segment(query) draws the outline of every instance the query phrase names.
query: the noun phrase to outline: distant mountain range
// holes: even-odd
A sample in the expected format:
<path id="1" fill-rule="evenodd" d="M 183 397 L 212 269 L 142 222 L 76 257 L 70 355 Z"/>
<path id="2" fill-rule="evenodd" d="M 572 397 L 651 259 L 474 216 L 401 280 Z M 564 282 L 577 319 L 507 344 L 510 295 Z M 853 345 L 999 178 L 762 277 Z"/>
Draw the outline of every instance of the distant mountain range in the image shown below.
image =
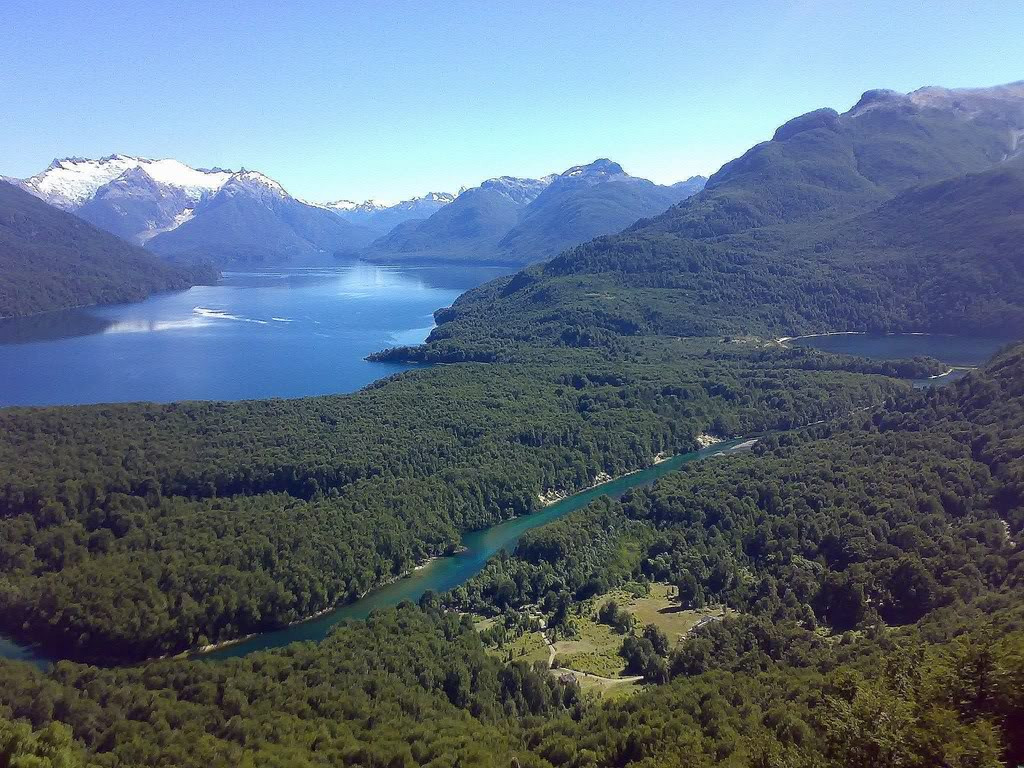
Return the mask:
<path id="1" fill-rule="evenodd" d="M 705 180 L 700 176 L 672 186 L 660 186 L 624 173 L 618 164 L 603 160 L 539 179 L 495 178 L 456 194 L 436 192 L 396 203 L 339 200 L 321 205 L 290 196 L 279 183 L 254 170 L 196 169 L 173 159 L 153 159 L 117 154 L 97 159 L 72 157 L 54 160 L 46 170 L 26 179 L 6 179 L 54 206 L 72 212 L 96 226 L 175 261 L 208 260 L 221 266 L 306 265 L 335 263 L 338 258 L 362 257 L 382 261 L 426 260 L 521 264 L 540 260 L 597 235 L 617 231 L 641 217 L 657 214 L 700 188 Z"/>
<path id="2" fill-rule="evenodd" d="M 626 174 L 620 165 L 605 158 L 538 179 L 524 179 L 504 176 L 488 180 L 466 191 L 424 221 L 406 221 L 367 247 L 362 257 L 379 261 L 428 261 L 523 264 L 544 260 L 571 246 L 621 229 L 643 217 L 657 214 L 702 188 L 705 178 L 696 177 L 672 186 L 663 186 Z"/>
<path id="3" fill-rule="evenodd" d="M 374 238 L 373 231 L 345 221 L 324 208 L 306 203 L 289 195 L 280 184 L 255 171 L 242 171 L 232 175 L 215 194 L 203 200 L 174 228 L 156 235 L 146 243 L 148 248 L 161 255 L 176 259 L 210 258 L 222 266 L 306 265 L 335 263 L 337 253 L 354 252 Z"/>
<path id="4" fill-rule="evenodd" d="M 601 345 L 622 335 L 717 336 L 785 335 L 829 331 L 917 331 L 988 334 L 1001 337 L 1024 332 L 1024 81 L 990 88 L 964 89 L 924 88 L 909 94 L 870 90 L 845 114 L 824 108 L 793 119 L 712 176 L 700 192 L 655 217 L 561 253 L 556 258 L 472 290 L 436 315 L 439 325 L 426 348 L 398 351 L 380 357 L 425 360 L 492 360 L 507 352 L 515 339 L 548 339 L 572 346 Z"/>
<path id="5" fill-rule="evenodd" d="M 45 203 L 14 185 L 0 181 L 0 317 L 27 315 L 66 307 L 139 300 L 156 291 L 183 289 L 199 282 L 216 280 L 217 274 L 212 268 L 175 266 L 142 249 L 97 228 L 75 216 Z"/>
<path id="6" fill-rule="evenodd" d="M 113 155 L 99 159 L 69 158 L 55 160 L 46 170 L 27 179 L 13 181 L 52 205 L 74 213 L 93 224 L 162 255 L 181 260 L 208 259 L 222 266 L 333 262 L 336 253 L 354 251 L 369 243 L 380 233 L 347 221 L 325 208 L 291 197 L 278 182 L 251 170 L 195 169 L 172 159 L 155 160 L 125 155 Z"/>
<path id="7" fill-rule="evenodd" d="M 476 310 L 495 316 L 481 327 L 510 328 L 561 297 L 570 303 L 579 328 L 601 325 L 580 338 L 595 338 L 614 329 L 654 328 L 671 335 L 742 332 L 755 328 L 927 328 L 934 329 L 1018 327 L 1021 283 L 1014 215 L 1008 214 L 968 237 L 968 228 L 1016 192 L 1024 127 L 1024 83 L 977 89 L 924 88 L 909 94 L 872 90 L 845 114 L 823 108 L 795 118 L 712 176 L 665 187 L 630 175 L 606 158 L 538 179 L 498 177 L 455 195 L 436 193 L 391 205 L 378 202 L 315 204 L 290 196 L 279 183 L 253 170 L 194 169 L 177 161 L 114 155 L 96 160 L 69 157 L 16 184 L 55 206 L 178 263 L 208 259 L 219 266 L 329 263 L 351 255 L 383 262 L 424 261 L 524 264 L 556 258 L 511 280 L 496 298 L 483 289 L 458 302 L 445 319 Z M 3 314 L 134 297 L 184 281 L 189 272 L 161 272 L 139 252 L 69 226 L 67 219 L 30 207 L 7 187 L 0 208 L 9 223 L 9 251 L 0 255 L 21 282 L 8 284 Z M 110 262 L 96 257 L 102 247 L 130 261 L 124 286 L 112 288 Z M 720 304 L 714 325 L 706 319 L 708 302 Z M 493 315 L 509 302 L 515 305 L 507 318 Z M 978 306 L 979 285 L 994 298 Z M 69 273 L 63 282 L 53 277 L 61 263 Z M 929 222 L 917 230 L 900 224 L 909 221 Z M 613 297 L 607 306 L 595 307 L 596 297 Z M 40 279 L 36 289 L 29 273 L 38 268 Z M 973 178 L 1000 168 L 1008 174 Z M 568 299 L 569 286 L 586 294 Z"/>
<path id="8" fill-rule="evenodd" d="M 432 192 L 426 195 L 395 203 L 388 203 L 375 200 L 367 200 L 361 203 L 345 200 L 338 200 L 324 205 L 346 221 L 372 230 L 382 235 L 390 231 L 396 226 L 406 221 L 425 219 L 455 200 L 456 195 L 448 193 Z"/>

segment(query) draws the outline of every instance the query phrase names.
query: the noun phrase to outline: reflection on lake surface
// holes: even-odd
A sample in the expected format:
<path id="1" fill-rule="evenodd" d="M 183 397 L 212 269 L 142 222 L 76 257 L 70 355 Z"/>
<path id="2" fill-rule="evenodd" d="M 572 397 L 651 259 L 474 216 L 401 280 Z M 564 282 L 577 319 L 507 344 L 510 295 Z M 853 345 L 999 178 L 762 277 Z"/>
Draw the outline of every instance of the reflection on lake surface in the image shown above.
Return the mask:
<path id="1" fill-rule="evenodd" d="M 42 405 L 149 400 L 162 402 L 186 399 L 240 399 L 301 396 L 353 391 L 379 378 L 407 368 L 400 364 L 366 362 L 363 357 L 385 347 L 422 342 L 433 326 L 432 311 L 450 304 L 460 293 L 507 271 L 500 268 L 390 267 L 358 263 L 330 269 L 284 269 L 245 273 L 226 273 L 219 284 L 155 296 L 139 303 L 71 310 L 0 322 L 0 405 Z"/>

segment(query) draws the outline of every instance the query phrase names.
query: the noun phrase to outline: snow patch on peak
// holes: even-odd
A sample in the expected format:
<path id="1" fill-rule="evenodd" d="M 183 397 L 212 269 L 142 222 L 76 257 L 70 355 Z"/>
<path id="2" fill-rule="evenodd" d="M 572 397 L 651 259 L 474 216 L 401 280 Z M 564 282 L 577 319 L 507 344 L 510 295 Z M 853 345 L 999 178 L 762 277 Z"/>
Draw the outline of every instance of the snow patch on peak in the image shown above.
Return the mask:
<path id="1" fill-rule="evenodd" d="M 144 244 L 157 235 L 175 229 L 190 220 L 194 216 L 195 212 L 194 208 L 189 207 L 175 214 L 171 221 L 164 226 L 159 226 L 153 222 L 147 229 L 140 233 L 138 237 L 140 244 Z"/>
<path id="2" fill-rule="evenodd" d="M 393 207 L 399 203 L 397 201 L 385 200 L 371 198 L 366 200 L 356 208 L 368 211 L 378 211 L 387 209 Z"/>
<path id="3" fill-rule="evenodd" d="M 238 196 L 245 196 L 255 199 L 268 206 L 273 206 L 279 202 L 293 199 L 278 182 L 257 171 L 248 170 L 244 168 L 230 176 L 217 193 L 214 199 L 232 198 Z"/>
<path id="4" fill-rule="evenodd" d="M 100 188 L 121 177 L 129 170 L 141 169 L 155 182 L 182 190 L 192 199 L 197 201 L 202 197 L 216 192 L 231 176 L 230 172 L 219 169 L 208 171 L 197 170 L 173 159 L 152 159 L 120 154 L 113 154 L 97 159 L 74 157 L 57 158 L 42 172 L 22 181 L 24 187 L 49 203 L 67 210 L 75 210 L 90 200 Z"/>
<path id="5" fill-rule="evenodd" d="M 210 171 L 204 171 L 192 168 L 174 159 L 161 159 L 163 160 L 145 161 L 141 163 L 142 168 L 157 182 L 195 192 L 210 193 L 219 190 L 232 174 L 228 171 L 219 169 Z"/>
<path id="6" fill-rule="evenodd" d="M 92 197 L 98 189 L 116 178 L 129 169 L 138 166 L 138 159 L 122 156 L 110 156 L 97 160 L 75 157 L 58 158 L 54 160 L 46 170 L 24 180 L 26 188 L 53 205 L 66 209 L 76 208 Z"/>
<path id="7" fill-rule="evenodd" d="M 502 176 L 486 180 L 480 185 L 479 189 L 491 190 L 499 192 L 515 202 L 521 204 L 528 204 L 553 182 L 557 175 L 552 174 L 538 179 L 533 179 Z"/>
<path id="8" fill-rule="evenodd" d="M 399 201 L 384 200 L 372 198 L 366 200 L 361 203 L 345 199 L 341 199 L 317 205 L 339 213 L 356 213 L 371 214 L 394 209 L 405 209 L 414 208 L 423 203 L 433 203 L 442 206 L 452 202 L 456 196 L 449 193 L 430 192 L 425 195 Z"/>
<path id="9" fill-rule="evenodd" d="M 559 175 L 564 178 L 581 178 L 596 181 L 604 181 L 616 177 L 628 176 L 620 165 L 606 158 L 600 158 L 589 164 L 574 166 Z"/>
<path id="10" fill-rule="evenodd" d="M 443 205 L 453 202 L 456 196 L 450 193 L 438 192 L 430 192 L 420 197 L 415 197 L 405 202 L 418 202 L 422 201 L 439 203 Z"/>
<path id="11" fill-rule="evenodd" d="M 227 191 L 228 187 L 242 188 L 252 191 L 257 190 L 270 193 L 279 197 L 288 197 L 289 195 L 279 183 L 264 174 L 257 171 L 243 169 L 229 177 L 222 189 Z"/>
<path id="12" fill-rule="evenodd" d="M 323 203 L 322 207 L 332 210 L 339 211 L 351 211 L 357 209 L 360 204 L 349 200 L 339 199 L 339 200 Z"/>
<path id="13" fill-rule="evenodd" d="M 254 183 L 269 187 L 284 190 L 279 183 L 262 173 L 258 171 L 243 168 L 231 176 L 232 180 L 239 181 L 245 183 Z"/>

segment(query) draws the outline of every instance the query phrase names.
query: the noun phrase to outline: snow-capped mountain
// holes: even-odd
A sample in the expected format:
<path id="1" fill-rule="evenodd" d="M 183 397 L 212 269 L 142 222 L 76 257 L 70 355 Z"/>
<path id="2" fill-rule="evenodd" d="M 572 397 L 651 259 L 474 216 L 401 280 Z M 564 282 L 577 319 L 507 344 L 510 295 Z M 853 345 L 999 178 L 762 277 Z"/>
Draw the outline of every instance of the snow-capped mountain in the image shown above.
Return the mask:
<path id="1" fill-rule="evenodd" d="M 53 206 L 75 213 L 89 222 L 137 244 L 143 244 L 156 235 L 174 228 L 190 218 L 203 201 L 215 194 L 236 175 L 226 169 L 195 169 L 175 159 L 155 159 L 119 154 L 97 159 L 73 157 L 54 160 L 47 169 L 26 179 L 12 181 Z"/>
<path id="2" fill-rule="evenodd" d="M 73 157 L 56 159 L 43 171 L 29 178 L 8 180 L 55 206 L 71 212 L 129 241 L 163 251 L 178 250 L 173 244 L 181 239 L 190 254 L 198 254 L 200 247 L 193 236 L 168 237 L 164 236 L 214 209 L 228 199 L 240 196 L 243 207 L 259 204 L 271 211 L 303 211 L 299 218 L 316 219 L 325 211 L 341 220 L 324 224 L 318 231 L 335 233 L 326 245 L 317 235 L 315 250 L 318 255 L 324 249 L 350 252 L 406 221 L 425 219 L 455 199 L 452 194 L 436 192 L 396 203 L 370 199 L 361 203 L 343 200 L 323 204 L 311 203 L 292 197 L 277 181 L 253 170 L 197 169 L 173 159 L 155 159 L 119 154 L 96 159 Z M 200 231 L 220 242 L 207 227 L 191 223 L 187 232 Z M 294 242 L 286 249 L 294 254 L 305 250 Z M 231 247 L 231 261 L 241 257 L 237 249 Z M 222 242 L 215 250 L 225 254 L 226 244 Z M 247 240 L 239 231 L 233 237 Z M 244 218 L 251 218 L 252 210 Z"/>
<path id="3" fill-rule="evenodd" d="M 372 199 L 359 203 L 347 200 L 338 200 L 322 205 L 349 222 L 370 228 L 384 234 L 405 221 L 425 219 L 455 199 L 455 195 L 449 193 L 431 192 L 424 195 L 395 203 Z"/>
<path id="4" fill-rule="evenodd" d="M 393 206 L 394 203 L 373 199 L 369 199 L 360 203 L 348 200 L 341 199 L 335 201 L 324 203 L 323 206 L 340 214 L 345 214 L 353 212 L 366 213 L 371 213 L 387 209 Z"/>
<path id="5" fill-rule="evenodd" d="M 229 198 L 240 195 L 246 196 L 259 201 L 266 205 L 271 206 L 283 200 L 290 199 L 294 200 L 279 183 L 263 174 L 256 171 L 243 169 L 231 175 L 217 192 L 217 196 Z"/>
<path id="6" fill-rule="evenodd" d="M 140 168 L 153 180 L 159 184 L 180 190 L 194 202 L 218 190 L 231 177 L 231 172 L 221 169 L 206 170 L 193 168 L 173 159 L 153 159 L 115 154 L 97 160 L 73 157 L 54 160 L 47 169 L 29 178 L 17 181 L 18 185 L 54 206 L 67 210 L 74 211 L 93 198 L 99 189 L 131 170 Z"/>
<path id="7" fill-rule="evenodd" d="M 506 197 L 518 205 L 525 205 L 531 202 L 557 177 L 556 173 L 538 179 L 520 178 L 508 176 L 503 176 L 485 180 L 477 189 L 494 191 Z M 473 192 L 472 189 L 465 192 Z"/>
<path id="8" fill-rule="evenodd" d="M 212 260 L 221 265 L 238 263 L 331 262 L 336 252 L 351 253 L 381 233 L 340 219 L 332 211 L 294 198 L 278 182 L 254 170 L 195 169 L 173 159 L 153 159 L 117 154 L 95 160 L 84 158 L 56 159 L 45 171 L 14 183 L 54 206 L 74 213 L 97 226 L 168 257 Z"/>
<path id="9" fill-rule="evenodd" d="M 209 259 L 220 265 L 300 263 L 330 263 L 338 256 L 362 255 L 379 260 L 419 258 L 429 260 L 525 263 L 551 257 L 564 248 L 623 228 L 637 219 L 659 213 L 698 190 L 705 180 L 697 178 L 669 187 L 631 176 L 618 164 L 604 158 L 537 179 L 499 176 L 453 194 L 436 192 L 395 203 L 377 200 L 312 203 L 293 197 L 275 180 L 254 170 L 196 169 L 173 159 L 154 159 L 117 154 L 98 159 L 66 158 L 55 160 L 47 169 L 27 179 L 11 181 L 53 205 L 73 213 L 99 227 L 172 259 Z"/>
<path id="10" fill-rule="evenodd" d="M 73 210 L 77 215 L 96 226 L 137 244 L 143 244 L 156 234 L 175 228 L 192 216 L 202 197 L 191 190 L 158 182 L 142 166 L 135 166 L 98 188 L 92 197 Z"/>

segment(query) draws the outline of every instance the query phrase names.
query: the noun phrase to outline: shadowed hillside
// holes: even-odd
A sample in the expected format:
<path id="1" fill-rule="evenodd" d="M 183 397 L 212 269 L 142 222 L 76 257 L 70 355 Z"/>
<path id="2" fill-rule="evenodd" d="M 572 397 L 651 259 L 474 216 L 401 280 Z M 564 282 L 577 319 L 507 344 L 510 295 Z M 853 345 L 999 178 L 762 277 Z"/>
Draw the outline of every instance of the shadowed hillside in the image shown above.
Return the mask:
<path id="1" fill-rule="evenodd" d="M 181 267 L 169 265 L 146 251 L 98 229 L 76 217 L 52 207 L 27 192 L 0 180 L 0 317 L 17 316 L 77 306 L 141 300 L 156 291 L 184 289 L 198 282 L 216 279 L 216 273 L 208 267 Z"/>

